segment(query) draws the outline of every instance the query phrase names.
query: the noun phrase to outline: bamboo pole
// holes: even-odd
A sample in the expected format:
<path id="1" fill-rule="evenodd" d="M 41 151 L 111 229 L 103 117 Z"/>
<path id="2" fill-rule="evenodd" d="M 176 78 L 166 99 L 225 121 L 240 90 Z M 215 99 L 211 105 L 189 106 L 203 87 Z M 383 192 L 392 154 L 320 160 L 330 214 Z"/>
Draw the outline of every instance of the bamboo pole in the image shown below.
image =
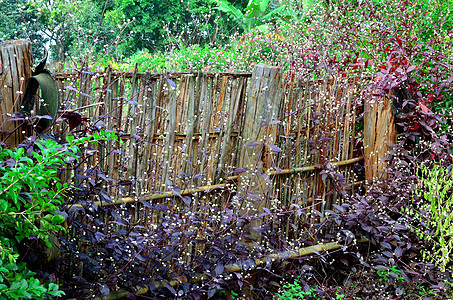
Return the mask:
<path id="1" fill-rule="evenodd" d="M 171 191 L 166 192 L 158 193 L 133 198 L 131 197 L 127 197 L 113 201 L 109 203 L 102 201 L 98 201 L 94 202 L 96 206 L 109 206 L 119 204 L 128 203 L 132 203 L 140 201 L 146 201 L 178 196 L 178 195 Z M 239 179 L 241 177 L 238 175 L 236 176 L 231 176 L 226 178 L 227 183 L 212 185 L 203 186 L 198 188 L 181 190 L 180 195 L 189 195 L 201 192 L 206 192 L 226 188 L 230 184 Z M 276 176 L 288 174 L 305 172 L 318 170 L 322 168 L 321 163 L 316 165 L 296 168 L 285 169 L 280 171 L 272 171 L 268 172 L 269 176 Z M 350 165 L 363 160 L 363 157 L 359 157 L 343 161 L 335 162 L 330 163 L 333 165 L 340 166 Z M 82 206 L 77 204 L 74 206 Z"/>
<path id="2" fill-rule="evenodd" d="M 220 73 L 203 72 L 202 74 L 209 77 L 224 76 L 229 76 L 234 78 L 245 77 L 251 77 L 253 73 L 247 72 L 218 72 Z M 179 72 L 177 73 L 167 74 L 167 78 L 178 78 L 185 75 L 191 75 L 198 76 L 200 72 Z M 57 80 L 67 79 L 78 75 L 78 73 L 73 72 L 71 73 L 56 73 L 55 76 Z M 111 76 L 116 77 L 133 78 L 135 73 L 129 72 L 113 72 Z M 151 78 L 156 77 L 156 78 L 162 75 L 162 73 L 149 73 L 151 76 Z M 141 72 L 136 74 L 136 78 L 140 78 L 145 76 L 146 72 Z M 103 74 L 103 72 L 93 72 L 92 75 L 96 75 Z"/>

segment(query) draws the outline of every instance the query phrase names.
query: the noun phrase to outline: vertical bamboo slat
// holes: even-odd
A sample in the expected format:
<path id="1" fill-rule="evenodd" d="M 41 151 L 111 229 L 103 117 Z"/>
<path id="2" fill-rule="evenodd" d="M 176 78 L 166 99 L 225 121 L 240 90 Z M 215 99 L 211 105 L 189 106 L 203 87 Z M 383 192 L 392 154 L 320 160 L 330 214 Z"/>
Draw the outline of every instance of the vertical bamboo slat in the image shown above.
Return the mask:
<path id="1" fill-rule="evenodd" d="M 194 175 L 194 167 L 195 161 L 193 161 L 194 145 L 194 133 L 196 133 L 197 125 L 198 121 L 199 99 L 196 95 L 195 86 L 196 84 L 196 78 L 198 83 L 199 81 L 200 77 L 194 78 L 193 74 L 189 74 L 187 79 L 188 89 L 187 100 L 188 104 L 187 113 L 187 119 L 184 130 L 186 136 L 184 146 L 184 150 L 183 155 L 184 161 L 182 169 L 183 173 L 189 175 Z M 191 187 L 194 187 L 192 181 Z"/>
<path id="2" fill-rule="evenodd" d="M 167 116 L 166 120 L 165 133 L 165 142 L 163 150 L 163 165 L 161 185 L 164 188 L 167 184 L 167 180 L 170 179 L 169 173 L 172 172 L 172 163 L 175 139 L 175 134 L 177 122 L 176 115 L 177 92 L 175 87 L 169 86 L 168 89 Z"/>
<path id="3" fill-rule="evenodd" d="M 130 93 L 131 100 L 128 104 L 128 110 L 130 113 L 126 117 L 131 119 L 131 124 L 129 134 L 129 146 L 127 155 L 128 155 L 127 163 L 126 180 L 131 180 L 133 183 L 135 180 L 135 171 L 133 168 L 135 159 L 136 147 L 136 131 L 137 121 L 136 114 L 138 106 L 138 102 L 137 102 L 139 82 L 137 76 L 137 72 L 138 68 L 136 63 L 134 73 L 132 81 L 131 94 Z M 131 187 L 128 192 L 129 194 L 135 191 Z M 126 122 L 127 125 L 130 122 Z"/>

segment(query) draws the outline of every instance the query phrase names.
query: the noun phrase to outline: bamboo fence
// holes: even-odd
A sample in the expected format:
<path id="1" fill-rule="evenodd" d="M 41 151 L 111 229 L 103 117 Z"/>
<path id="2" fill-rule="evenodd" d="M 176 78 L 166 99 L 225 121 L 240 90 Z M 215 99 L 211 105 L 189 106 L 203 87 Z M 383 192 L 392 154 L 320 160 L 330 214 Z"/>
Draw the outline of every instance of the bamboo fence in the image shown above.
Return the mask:
<path id="1" fill-rule="evenodd" d="M 261 200 L 260 209 L 276 207 L 312 207 L 323 211 L 341 198 L 341 190 L 354 189 L 357 184 L 362 157 L 353 153 L 357 142 L 357 117 L 363 108 L 355 99 L 361 85 L 360 81 L 343 78 L 328 78 L 319 80 L 283 78 L 279 68 L 257 65 L 252 73 L 194 73 L 160 74 L 131 72 L 117 73 L 108 68 L 103 72 L 55 73 L 63 99 L 62 111 L 78 111 L 88 119 L 84 125 L 117 132 L 121 140 L 92 148 L 96 153 L 79 175 L 92 176 L 102 171 L 107 178 L 109 198 L 100 196 L 95 203 L 102 206 L 128 203 L 137 211 L 146 211 L 140 200 L 155 204 L 177 196 L 175 186 L 180 193 L 192 197 L 192 205 L 197 206 L 200 201 L 215 201 L 219 204 L 232 203 L 241 195 L 257 195 Z M 338 167 L 346 181 L 331 180 L 330 174 Z M 68 133 L 68 126 L 60 120 L 57 126 L 61 132 Z M 157 216 L 151 217 L 147 222 L 157 222 Z"/>

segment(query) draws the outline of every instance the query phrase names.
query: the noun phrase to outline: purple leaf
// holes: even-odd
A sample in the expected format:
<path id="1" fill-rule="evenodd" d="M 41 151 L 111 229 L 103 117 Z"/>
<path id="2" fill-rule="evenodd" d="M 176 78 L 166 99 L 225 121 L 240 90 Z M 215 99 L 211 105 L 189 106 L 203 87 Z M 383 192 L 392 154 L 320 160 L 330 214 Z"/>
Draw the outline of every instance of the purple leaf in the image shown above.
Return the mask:
<path id="1" fill-rule="evenodd" d="M 275 145 L 268 145 L 268 146 L 271 151 L 278 152 L 282 152 L 282 149 Z"/>
<path id="2" fill-rule="evenodd" d="M 404 289 L 400 288 L 396 288 L 395 291 L 396 295 L 399 297 L 403 295 L 404 291 Z"/>
<path id="3" fill-rule="evenodd" d="M 402 225 L 397 223 L 397 224 L 394 225 L 394 228 L 397 230 L 405 230 L 407 229 L 406 226 Z"/>
<path id="4" fill-rule="evenodd" d="M 247 143 L 246 147 L 252 147 L 257 146 L 262 144 L 258 142 L 252 142 L 248 144 Z"/>
<path id="5" fill-rule="evenodd" d="M 217 276 L 221 275 L 224 271 L 224 265 L 221 263 L 220 263 L 216 266 L 215 271 L 216 276 Z"/>
<path id="6" fill-rule="evenodd" d="M 154 209 L 154 205 L 153 207 L 148 201 L 141 200 L 140 203 L 142 204 L 146 207 L 150 209 Z"/>
<path id="7" fill-rule="evenodd" d="M 8 119 L 8 121 L 22 121 L 26 119 L 22 117 L 16 117 L 14 118 Z"/>
<path id="8" fill-rule="evenodd" d="M 407 69 L 407 73 L 408 73 L 416 69 L 418 67 L 416 65 L 412 65 Z"/>
<path id="9" fill-rule="evenodd" d="M 16 160 L 11 158 L 7 160 L 6 159 L 6 163 L 8 167 L 12 168 L 16 166 Z"/>
<path id="10" fill-rule="evenodd" d="M 68 218 L 68 214 L 67 213 L 62 211 L 56 210 L 55 213 L 65 218 L 66 219 Z"/>
<path id="11" fill-rule="evenodd" d="M 189 196 L 182 196 L 181 198 L 186 205 L 189 206 L 190 206 L 192 200 L 191 199 Z"/>
<path id="12" fill-rule="evenodd" d="M 399 247 L 398 246 L 395 250 L 395 255 L 398 259 L 399 258 L 401 257 L 403 253 L 403 249 Z"/>
<path id="13" fill-rule="evenodd" d="M 178 186 L 174 186 L 172 189 L 172 192 L 177 195 L 181 197 L 181 190 Z"/>
<path id="14" fill-rule="evenodd" d="M 344 208 L 342 206 L 335 204 L 333 204 L 333 207 L 340 212 L 344 212 Z"/>
<path id="15" fill-rule="evenodd" d="M 121 217 L 116 210 L 112 210 L 111 213 L 112 217 L 119 223 L 122 223 L 122 219 Z"/>
<path id="16" fill-rule="evenodd" d="M 243 168 L 238 168 L 234 170 L 233 173 L 237 174 L 241 174 L 247 172 L 247 169 Z"/>
<path id="17" fill-rule="evenodd" d="M 98 173 L 98 176 L 102 179 L 107 182 L 109 181 L 113 181 L 113 179 L 108 178 L 102 173 Z"/>
<path id="18" fill-rule="evenodd" d="M 381 253 L 383 254 L 383 255 L 390 258 L 393 257 L 393 253 L 389 251 L 385 251 Z"/>
<path id="19" fill-rule="evenodd" d="M 174 88 L 176 88 L 176 83 L 170 79 L 166 79 L 169 84 Z"/>
<path id="20" fill-rule="evenodd" d="M 90 95 L 82 92 L 80 94 L 84 96 L 90 98 L 94 98 Z"/>
<path id="21" fill-rule="evenodd" d="M 208 291 L 208 296 L 207 294 L 209 300 L 211 298 L 215 295 L 216 292 L 216 289 L 214 288 L 209 290 Z"/>
<path id="22" fill-rule="evenodd" d="M 155 207 L 156 210 L 163 212 L 167 212 L 169 210 L 168 206 L 161 204 L 157 204 Z"/>
<path id="23" fill-rule="evenodd" d="M 72 91 L 77 91 L 77 89 L 72 86 L 68 85 L 70 86 L 66 86 L 65 89 Z"/>
<path id="24" fill-rule="evenodd" d="M 390 244 L 387 242 L 381 242 L 381 244 L 380 242 L 381 246 L 387 249 L 391 249 L 392 248 Z"/>
<path id="25" fill-rule="evenodd" d="M 167 281 L 163 281 L 163 283 L 167 288 L 173 295 L 177 295 L 176 291 L 175 290 Z"/>
<path id="26" fill-rule="evenodd" d="M 98 231 L 96 231 L 94 235 L 96 239 L 98 242 L 104 239 L 105 237 L 106 236 L 102 233 Z"/>
<path id="27" fill-rule="evenodd" d="M 106 124 L 101 120 L 98 120 L 94 125 L 98 130 L 106 128 Z"/>
<path id="28" fill-rule="evenodd" d="M 349 220 L 351 221 L 346 222 L 346 225 L 351 227 L 357 225 L 357 222 L 353 220 Z"/>
<path id="29" fill-rule="evenodd" d="M 100 194 L 101 197 L 100 198 L 104 201 L 108 203 L 111 203 L 111 200 L 108 194 L 104 192 L 101 191 Z"/>
<path id="30" fill-rule="evenodd" d="M 46 119 L 51 120 L 54 119 L 50 116 L 48 115 L 44 115 L 40 116 L 38 115 L 33 118 L 35 119 Z"/>

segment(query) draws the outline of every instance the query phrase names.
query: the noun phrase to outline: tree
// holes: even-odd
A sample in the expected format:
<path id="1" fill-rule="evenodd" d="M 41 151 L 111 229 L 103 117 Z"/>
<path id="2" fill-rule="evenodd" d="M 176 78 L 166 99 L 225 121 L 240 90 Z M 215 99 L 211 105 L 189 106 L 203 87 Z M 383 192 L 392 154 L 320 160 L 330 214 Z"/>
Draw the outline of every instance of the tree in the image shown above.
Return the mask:
<path id="1" fill-rule="evenodd" d="M 270 0 L 250 0 L 246 8 L 244 13 L 233 5 L 227 0 L 218 0 L 218 9 L 232 16 L 234 20 L 238 23 L 245 32 L 250 32 L 255 28 L 261 31 L 265 32 L 269 30 L 267 22 L 280 13 L 287 7 L 283 5 L 276 7 L 272 7 L 275 5 L 271 5 Z"/>
<path id="2" fill-rule="evenodd" d="M 134 52 L 139 49 L 146 48 L 150 50 L 159 49 L 176 37 L 186 30 L 188 27 L 192 27 L 191 37 L 197 34 L 195 30 L 199 28 L 204 15 L 208 15 L 212 9 L 213 5 L 213 0 L 197 0 L 189 2 L 174 0 L 116 0 L 114 10 L 108 12 L 109 19 L 116 23 L 122 22 L 124 20 L 133 20 L 132 28 L 133 32 L 131 38 L 127 44 L 127 47 Z"/>
<path id="3" fill-rule="evenodd" d="M 132 26 L 133 32 L 129 41 L 124 46 L 126 53 L 130 54 L 145 48 L 153 52 L 160 50 L 168 46 L 173 47 L 184 43 L 185 46 L 193 44 L 203 45 L 207 43 L 214 44 L 212 43 L 221 42 L 222 37 L 230 36 L 229 31 L 233 28 L 232 22 L 227 20 L 228 16 L 224 15 L 214 8 L 217 6 L 216 0 L 196 0 L 192 1 L 168 0 L 115 0 L 115 9 L 107 11 L 107 17 L 114 23 L 118 23 L 124 20 L 132 20 Z M 236 2 L 241 8 L 247 6 L 247 0 L 240 0 Z"/>
<path id="4" fill-rule="evenodd" d="M 38 21 L 42 26 L 41 34 L 50 40 L 53 53 L 53 58 L 60 61 L 64 61 L 68 56 L 74 58 L 88 58 L 92 59 L 94 53 L 99 52 L 111 52 L 113 47 L 119 44 L 125 26 L 121 25 L 117 26 L 105 20 L 104 14 L 107 8 L 108 0 L 36 0 L 32 2 L 32 9 L 37 12 L 38 17 Z"/>
<path id="5" fill-rule="evenodd" d="M 41 52 L 44 44 L 47 40 L 40 34 L 41 26 L 36 21 L 37 15 L 30 8 L 30 3 L 25 0 L 0 0 L 0 41 L 9 40 L 19 38 L 30 39 L 34 45 L 33 50 L 35 57 L 39 57 L 38 52 Z"/>

